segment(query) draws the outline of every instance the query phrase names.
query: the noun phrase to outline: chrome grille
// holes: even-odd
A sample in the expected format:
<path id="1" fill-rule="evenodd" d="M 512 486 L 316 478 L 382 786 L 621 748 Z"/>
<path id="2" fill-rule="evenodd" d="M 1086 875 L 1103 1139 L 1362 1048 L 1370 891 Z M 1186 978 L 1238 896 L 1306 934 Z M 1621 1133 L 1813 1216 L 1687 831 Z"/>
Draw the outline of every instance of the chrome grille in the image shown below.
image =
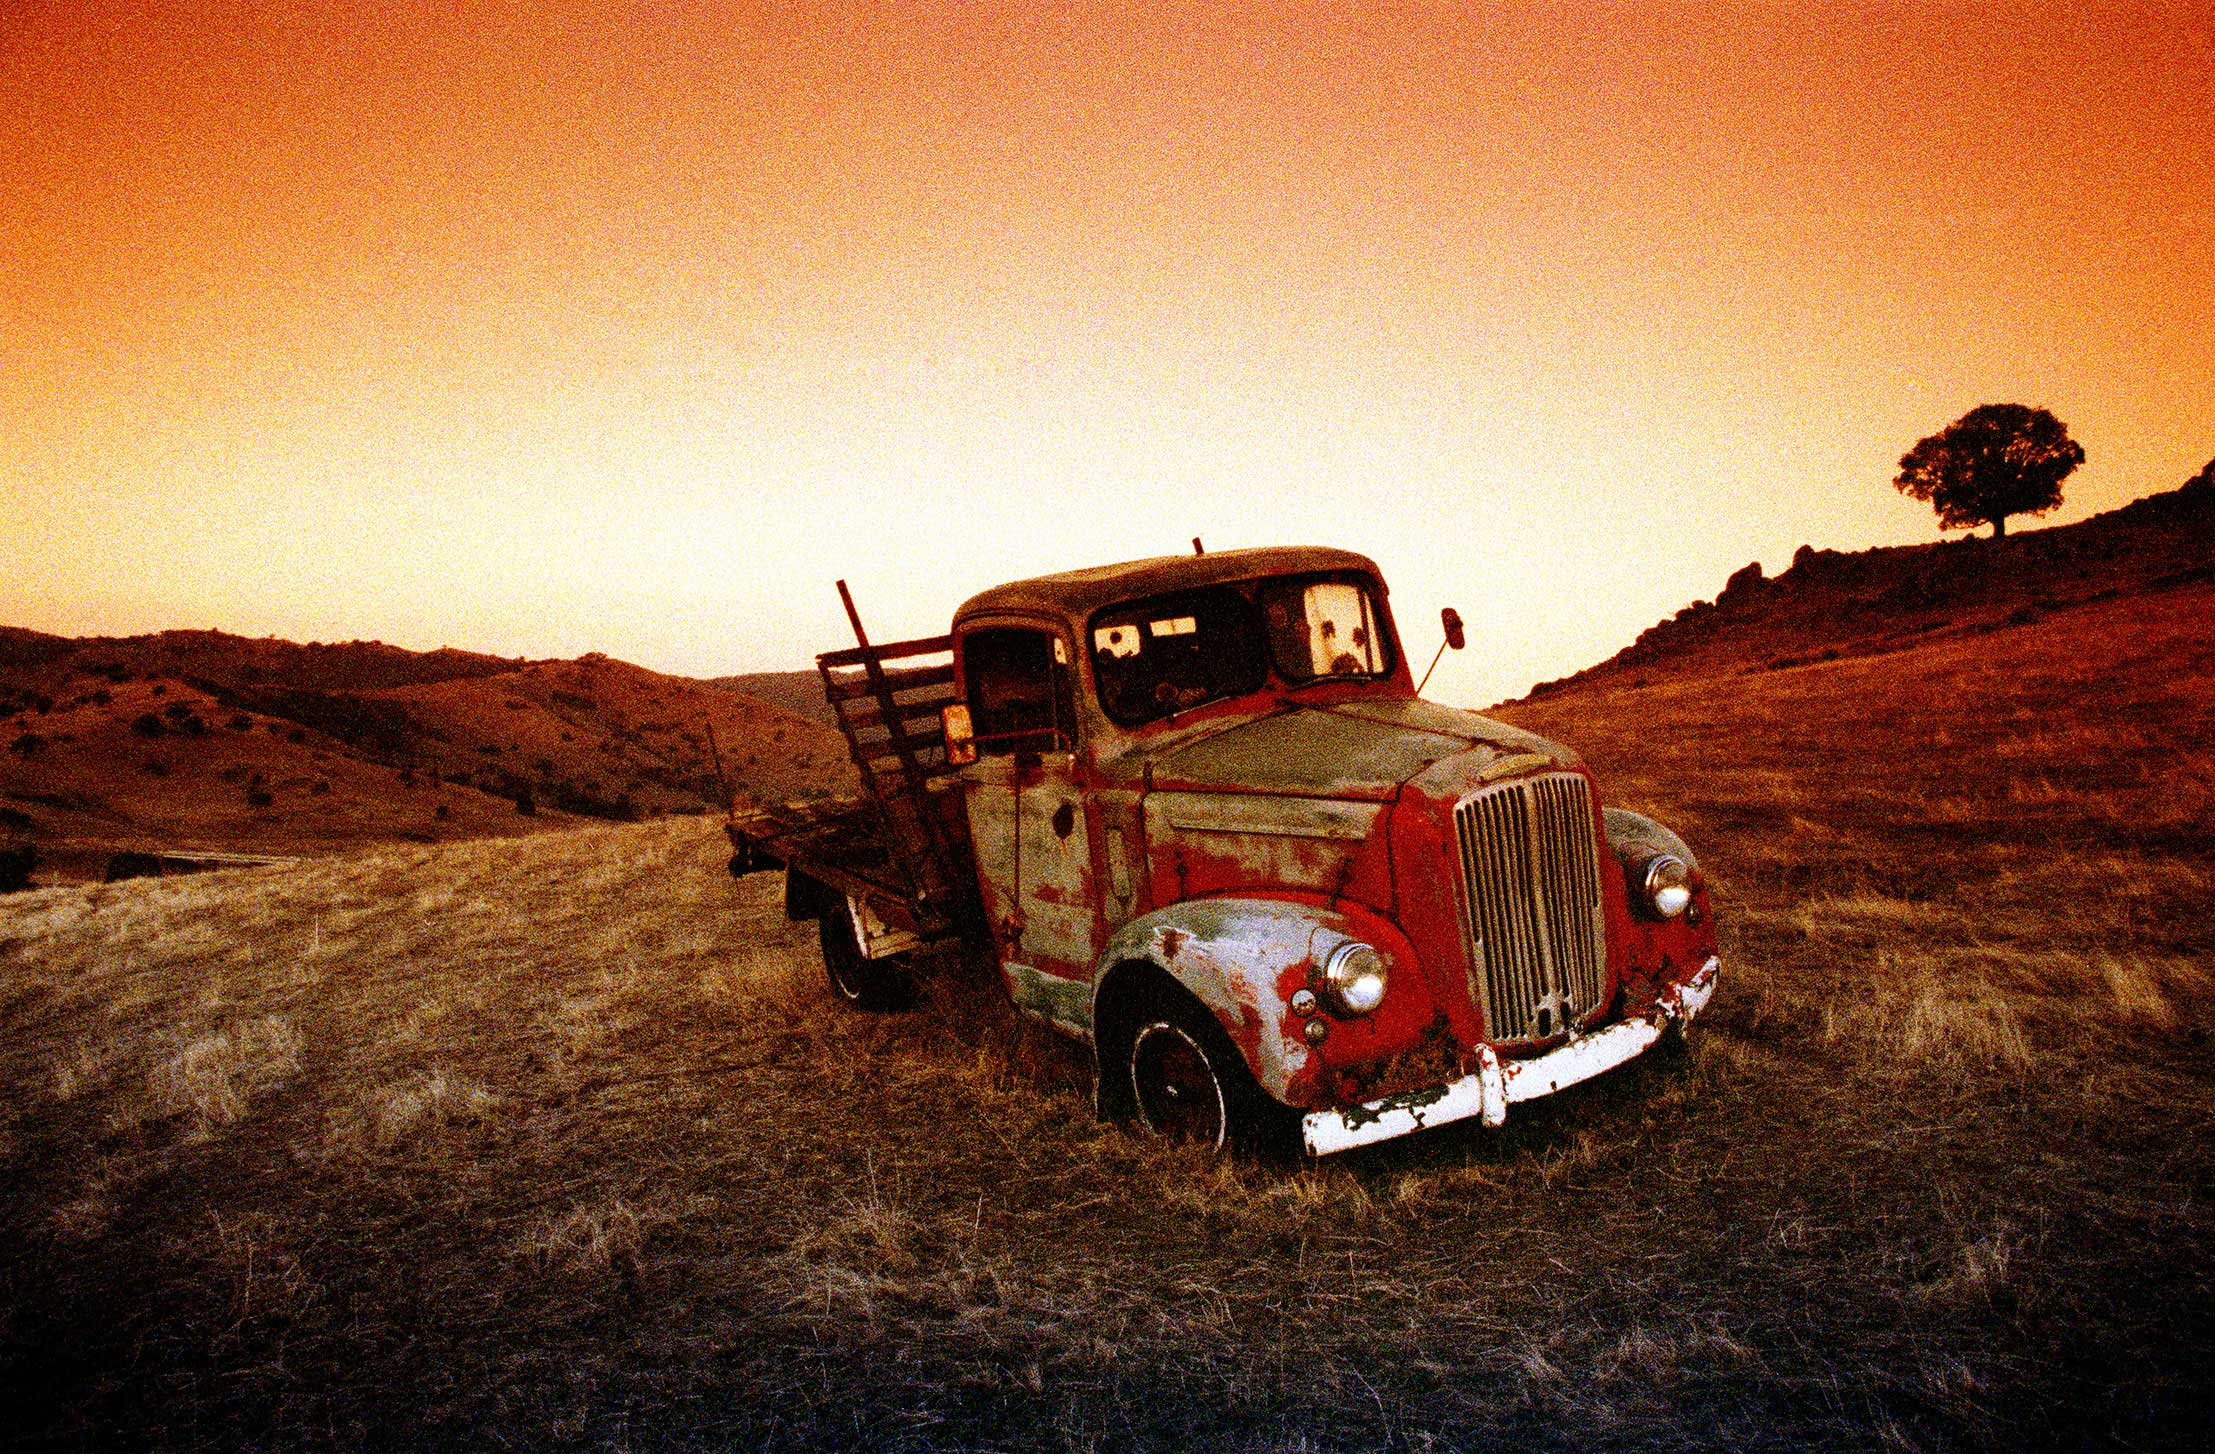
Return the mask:
<path id="1" fill-rule="evenodd" d="M 1462 866 L 1462 905 L 1473 996 L 1478 999 L 1492 1040 L 1552 1035 L 1595 1009 L 1606 986 L 1605 920 L 1601 909 L 1592 799 L 1588 782 L 1575 773 L 1553 773 L 1481 790 L 1463 801 L 1454 812 Z"/>

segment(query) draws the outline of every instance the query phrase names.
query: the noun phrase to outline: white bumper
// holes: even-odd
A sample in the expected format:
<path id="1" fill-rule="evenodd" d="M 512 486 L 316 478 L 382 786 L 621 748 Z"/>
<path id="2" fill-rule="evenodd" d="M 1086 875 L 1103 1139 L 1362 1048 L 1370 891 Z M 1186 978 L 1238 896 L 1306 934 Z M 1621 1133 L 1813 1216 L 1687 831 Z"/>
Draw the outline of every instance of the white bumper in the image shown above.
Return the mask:
<path id="1" fill-rule="evenodd" d="M 1650 1013 L 1577 1038 L 1530 1059 L 1502 1061 L 1489 1046 L 1480 1047 L 1478 1070 L 1445 1085 L 1401 1093 L 1353 1107 L 1308 1113 L 1302 1121 L 1306 1150 L 1312 1155 L 1325 1155 L 1475 1116 L 1494 1128 L 1504 1123 L 1508 1105 L 1548 1095 L 1613 1069 L 1651 1048 L 1671 1022 L 1688 1022 L 1702 1010 L 1715 991 L 1720 961 L 1712 956 L 1686 981 L 1664 991 Z"/>

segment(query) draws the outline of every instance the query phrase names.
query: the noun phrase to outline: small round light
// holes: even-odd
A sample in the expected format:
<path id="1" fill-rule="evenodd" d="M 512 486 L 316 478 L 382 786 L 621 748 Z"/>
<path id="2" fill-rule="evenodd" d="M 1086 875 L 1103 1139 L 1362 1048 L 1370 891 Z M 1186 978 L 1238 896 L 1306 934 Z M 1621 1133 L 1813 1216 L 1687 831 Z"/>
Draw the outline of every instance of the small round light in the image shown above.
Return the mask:
<path id="1" fill-rule="evenodd" d="M 1311 989 L 1302 988 L 1293 992 L 1290 1001 L 1290 1007 L 1294 1014 L 1304 1017 L 1313 1015 L 1317 1008 L 1317 997 Z"/>
<path id="2" fill-rule="evenodd" d="M 1662 855 L 1649 860 L 1644 870 L 1642 888 L 1645 897 L 1653 912 L 1663 918 L 1673 918 L 1685 911 L 1692 901 L 1689 870 L 1682 860 L 1672 855 Z"/>
<path id="3" fill-rule="evenodd" d="M 1312 1045 L 1321 1045 L 1329 1035 L 1329 1022 L 1321 1019 L 1307 1021 L 1303 1028 L 1304 1038 Z"/>
<path id="4" fill-rule="evenodd" d="M 1384 998 L 1387 982 L 1387 966 L 1381 954 L 1369 944 L 1354 941 L 1341 945 L 1327 960 L 1324 976 L 1327 991 L 1339 1008 L 1351 1015 L 1365 1015 L 1375 1010 Z"/>

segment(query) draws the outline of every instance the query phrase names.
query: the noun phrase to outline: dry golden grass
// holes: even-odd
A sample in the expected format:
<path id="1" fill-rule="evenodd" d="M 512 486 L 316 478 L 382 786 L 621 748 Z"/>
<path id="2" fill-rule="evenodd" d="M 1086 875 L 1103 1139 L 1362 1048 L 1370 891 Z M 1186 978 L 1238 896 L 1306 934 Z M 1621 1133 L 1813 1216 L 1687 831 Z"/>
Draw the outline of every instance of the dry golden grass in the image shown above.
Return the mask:
<path id="1" fill-rule="evenodd" d="M 0 903 L 0 1405 L 31 1444 L 967 1449 L 1963 1448 L 2204 1443 L 2215 1169 L 2207 1042 L 2215 1021 L 2215 766 L 2209 759 L 2209 626 L 2175 599 L 2105 602 L 1987 638 L 1734 680 L 1555 698 L 1509 714 L 1585 749 L 1614 797 L 1683 826 L 1719 887 L 1728 962 L 1722 995 L 1688 1046 L 1519 1114 L 1501 1133 L 1463 1126 L 1307 1167 L 1271 1168 L 1143 1144 L 1093 1121 L 1082 1054 L 1012 1017 L 990 983 L 950 957 L 930 961 L 918 1012 L 871 1019 L 832 1006 L 805 927 L 785 923 L 769 876 L 732 884 L 703 820 L 357 854 L 280 869 L 32 892 Z"/>

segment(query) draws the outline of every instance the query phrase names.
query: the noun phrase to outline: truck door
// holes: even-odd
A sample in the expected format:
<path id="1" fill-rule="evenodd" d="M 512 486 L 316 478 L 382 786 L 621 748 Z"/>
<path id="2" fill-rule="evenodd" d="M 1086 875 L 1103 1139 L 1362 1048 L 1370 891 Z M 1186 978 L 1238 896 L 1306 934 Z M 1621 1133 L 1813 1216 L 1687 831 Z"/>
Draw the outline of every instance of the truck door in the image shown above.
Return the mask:
<path id="1" fill-rule="evenodd" d="M 962 638 L 963 677 L 980 760 L 963 770 L 965 803 L 982 900 L 1010 996 L 1019 1006 L 1080 1033 L 1089 1033 L 1092 968 L 1101 937 L 1075 713 L 1070 645 L 1060 633 L 1033 627 L 979 627 Z"/>

